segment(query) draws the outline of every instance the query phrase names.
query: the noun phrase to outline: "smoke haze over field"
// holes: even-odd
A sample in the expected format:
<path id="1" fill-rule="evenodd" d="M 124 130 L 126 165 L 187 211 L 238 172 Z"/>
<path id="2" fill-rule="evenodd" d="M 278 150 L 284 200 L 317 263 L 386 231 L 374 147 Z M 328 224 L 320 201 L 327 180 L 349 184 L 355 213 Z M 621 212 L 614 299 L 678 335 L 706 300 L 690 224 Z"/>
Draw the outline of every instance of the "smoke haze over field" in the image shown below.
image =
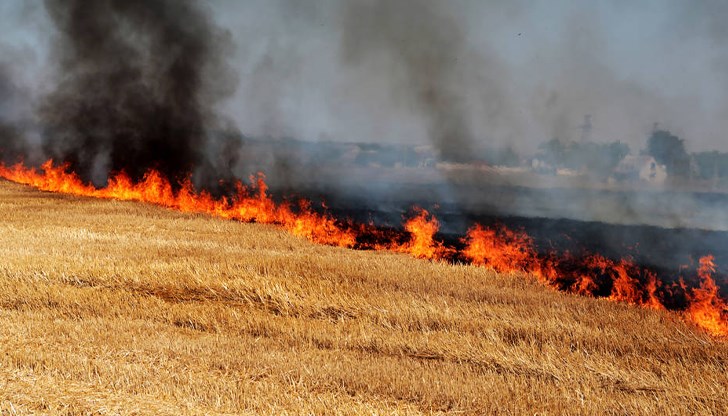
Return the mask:
<path id="1" fill-rule="evenodd" d="M 248 136 L 434 145 L 445 158 L 456 158 L 484 145 L 509 145 L 528 152 L 548 138 L 577 139 L 583 115 L 594 116 L 594 141 L 621 140 L 639 151 L 655 121 L 686 139 L 688 150 L 728 150 L 728 74 L 728 33 L 723 23 L 728 15 L 728 6 L 722 1 L 572 2 L 385 0 L 323 0 L 303 2 L 293 0 L 125 1 L 18 1 L 4 1 L 0 7 L 4 37 L 1 51 L 13 51 L 2 72 L 1 120 L 6 126 L 26 123 L 30 109 L 8 111 L 19 98 L 5 91 L 24 91 L 44 131 L 43 154 L 74 160 L 87 177 L 101 177 L 107 169 L 143 169 L 152 164 L 175 176 L 193 166 L 234 164 L 234 159 L 221 162 L 209 150 L 230 147 L 209 142 L 209 131 L 229 126 Z"/>
<path id="2" fill-rule="evenodd" d="M 174 98 L 177 123 L 183 119 L 193 137 L 211 111 L 220 108 L 244 134 L 256 136 L 287 136 L 315 140 L 433 143 L 446 155 L 467 152 L 467 147 L 506 143 L 528 151 L 547 138 L 577 139 L 583 114 L 594 115 L 594 140 L 623 140 L 639 150 L 654 121 L 686 138 L 690 150 L 727 149 L 728 99 L 726 95 L 728 58 L 724 25 L 728 7 L 722 1 L 579 2 L 355 0 L 298 2 L 289 0 L 251 1 L 212 0 L 205 2 L 133 2 L 121 9 L 106 1 L 83 5 L 87 22 L 108 30 L 90 38 L 73 37 L 69 10 L 80 5 L 72 1 L 3 2 L 4 50 L 10 49 L 35 56 L 23 63 L 25 80 L 36 75 L 34 98 L 54 90 L 50 101 L 69 100 L 67 89 L 75 82 L 86 86 L 88 75 L 79 73 L 80 66 L 99 63 L 102 45 L 131 60 L 103 60 L 107 82 L 112 68 L 118 73 L 139 68 L 142 61 L 154 67 L 130 81 L 137 87 L 164 76 L 160 61 L 144 61 L 144 53 L 182 53 L 205 61 L 200 68 L 187 67 L 193 80 L 173 82 L 161 88 L 181 94 L 180 88 L 187 83 L 190 96 Z M 221 90 L 232 95 L 222 106 L 215 105 L 224 94 L 196 96 L 194 82 L 202 83 L 208 70 L 221 64 L 216 36 L 228 30 L 232 47 L 224 51 L 241 84 L 237 90 L 226 84 Z M 164 36 L 173 36 L 176 48 L 161 48 Z M 199 154 L 179 155 L 184 165 L 199 158 Z M 191 109 L 180 108 L 180 101 L 190 101 Z M 192 110 L 189 119 L 178 114 Z M 154 9 L 170 12 L 155 16 Z M 114 156 L 106 164 L 115 168 Z M 120 19 L 108 20 L 111 12 Z M 198 17 L 193 9 L 204 10 Z M 140 44 L 131 41 L 146 37 Z"/>
<path id="3" fill-rule="evenodd" d="M 575 220 L 585 241 L 621 254 L 625 241 L 606 227 L 587 226 L 586 222 L 728 231 L 727 193 L 693 193 L 693 188 L 611 189 L 606 177 L 583 175 L 563 181 L 552 172 L 484 173 L 490 167 L 444 164 L 433 168 L 434 160 L 459 161 L 507 146 L 528 155 L 548 139 L 578 140 L 584 115 L 593 115 L 592 141 L 629 143 L 633 154 L 642 150 L 655 122 L 685 140 L 687 152 L 728 149 L 728 2 L 662 0 L 630 1 L 420 0 L 8 0 L 0 2 L 0 142 L 0 159 L 9 163 L 19 152 L 33 165 L 52 157 L 70 163 L 83 178 L 102 185 L 110 172 L 123 170 L 138 180 L 149 167 L 159 169 L 174 182 L 192 172 L 194 184 L 222 193 L 230 190 L 219 179 L 241 178 L 262 169 L 277 196 L 289 191 L 314 199 L 324 196 L 332 213 L 396 226 L 411 204 L 438 205 L 442 232 L 460 235 L 479 218 L 534 218 L 546 240 L 563 232 L 545 218 Z M 658 253 L 662 259 L 693 252 L 699 233 L 687 240 L 674 233 L 676 245 Z M 382 163 L 383 156 L 414 154 L 415 163 Z M 638 241 L 651 241 L 654 229 L 636 230 Z M 709 240 L 722 247 L 728 233 Z"/>
<path id="4" fill-rule="evenodd" d="M 407 1 L 358 0 L 302 2 L 213 2 L 222 24 L 230 29 L 240 41 L 236 67 L 241 68 L 241 89 L 226 108 L 246 134 L 354 141 L 432 143 L 450 153 L 467 144 L 509 144 L 529 151 L 546 138 L 577 139 L 584 114 L 594 115 L 594 140 L 621 140 L 640 150 L 655 121 L 686 139 L 690 151 L 713 149 L 728 150 L 726 138 L 728 101 L 725 94 L 726 41 L 719 22 L 726 9 L 722 2 L 699 2 L 699 6 L 676 1 L 631 2 Z"/>
<path id="5" fill-rule="evenodd" d="M 464 93 L 458 84 L 458 76 L 465 77 L 468 73 L 459 73 L 462 64 L 457 61 L 467 57 L 464 41 L 464 35 L 454 19 L 438 10 L 436 1 L 403 0 L 399 1 L 376 0 L 367 2 L 349 2 L 344 5 L 341 54 L 344 64 L 357 67 L 365 66 L 380 78 L 392 78 L 391 93 L 393 101 L 402 103 L 419 112 L 427 122 L 427 134 L 445 160 L 453 159 L 461 160 L 471 152 L 472 135 Z M 484 82 L 482 87 L 489 88 L 488 84 Z M 485 73 L 489 68 L 483 67 Z"/>

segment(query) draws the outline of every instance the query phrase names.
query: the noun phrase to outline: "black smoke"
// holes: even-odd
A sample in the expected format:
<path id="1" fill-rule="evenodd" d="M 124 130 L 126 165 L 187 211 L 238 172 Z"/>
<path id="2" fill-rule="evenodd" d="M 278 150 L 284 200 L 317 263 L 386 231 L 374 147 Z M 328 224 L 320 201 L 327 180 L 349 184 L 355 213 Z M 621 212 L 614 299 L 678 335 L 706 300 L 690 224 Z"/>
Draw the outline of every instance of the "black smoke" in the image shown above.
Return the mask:
<path id="1" fill-rule="evenodd" d="M 58 34 L 52 53 L 57 62 L 59 78 L 56 87 L 44 100 L 39 112 L 45 131 L 43 142 L 44 153 L 69 164 L 83 179 L 102 182 L 110 172 L 124 171 L 134 179 L 140 179 L 148 168 L 154 168 L 175 180 L 203 165 L 212 165 L 205 160 L 208 137 L 217 120 L 214 115 L 215 105 L 234 90 L 234 82 L 227 71 L 224 56 L 231 43 L 225 32 L 217 28 L 201 2 L 190 0 L 46 0 L 46 8 Z"/>
<path id="2" fill-rule="evenodd" d="M 18 126 L 16 125 L 17 121 L 11 114 L 19 94 L 18 89 L 14 82 L 6 64 L 0 62 L 0 162 L 7 164 L 18 161 L 18 157 L 26 154 L 26 145 Z"/>

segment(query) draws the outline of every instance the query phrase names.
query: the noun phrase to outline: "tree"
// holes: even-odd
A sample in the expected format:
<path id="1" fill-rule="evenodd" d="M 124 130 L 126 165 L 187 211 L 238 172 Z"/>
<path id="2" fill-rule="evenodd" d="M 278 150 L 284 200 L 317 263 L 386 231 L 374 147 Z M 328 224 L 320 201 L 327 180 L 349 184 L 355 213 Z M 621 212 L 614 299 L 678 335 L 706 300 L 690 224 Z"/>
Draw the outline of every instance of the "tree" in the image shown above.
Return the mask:
<path id="1" fill-rule="evenodd" d="M 699 177 L 703 179 L 711 179 L 721 177 L 728 177 L 728 153 L 726 153 L 715 151 L 711 151 L 707 152 L 702 152 L 693 154 L 697 167 Z"/>
<path id="2" fill-rule="evenodd" d="M 563 143 L 555 138 L 540 145 L 537 157 L 555 167 L 562 167 L 584 172 L 599 178 L 605 178 L 610 176 L 617 165 L 630 151 L 629 146 L 619 141 L 607 143 L 583 142 L 573 142 Z"/>
<path id="3" fill-rule="evenodd" d="M 646 153 L 654 158 L 660 164 L 665 165 L 669 175 L 681 177 L 687 177 L 690 172 L 690 158 L 685 149 L 684 141 L 678 137 L 665 130 L 657 130 L 652 133 L 647 142 Z"/>

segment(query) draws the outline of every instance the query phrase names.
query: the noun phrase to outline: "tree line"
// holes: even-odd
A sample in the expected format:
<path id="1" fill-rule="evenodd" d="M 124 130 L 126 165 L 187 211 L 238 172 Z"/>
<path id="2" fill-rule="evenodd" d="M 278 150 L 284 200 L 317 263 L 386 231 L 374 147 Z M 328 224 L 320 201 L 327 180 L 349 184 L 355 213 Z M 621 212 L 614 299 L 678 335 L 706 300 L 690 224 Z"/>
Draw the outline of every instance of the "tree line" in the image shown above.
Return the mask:
<path id="1" fill-rule="evenodd" d="M 666 130 L 655 129 L 648 138 L 645 147 L 640 154 L 653 157 L 658 164 L 664 165 L 669 176 L 680 178 L 692 178 L 707 179 L 728 177 L 728 153 L 716 151 L 689 153 L 686 149 L 684 140 Z M 552 139 L 543 143 L 539 146 L 536 158 L 555 168 L 566 168 L 582 171 L 586 171 L 594 175 L 608 177 L 630 151 L 629 145 L 620 141 L 605 143 L 581 142 L 567 142 L 557 139 Z"/>

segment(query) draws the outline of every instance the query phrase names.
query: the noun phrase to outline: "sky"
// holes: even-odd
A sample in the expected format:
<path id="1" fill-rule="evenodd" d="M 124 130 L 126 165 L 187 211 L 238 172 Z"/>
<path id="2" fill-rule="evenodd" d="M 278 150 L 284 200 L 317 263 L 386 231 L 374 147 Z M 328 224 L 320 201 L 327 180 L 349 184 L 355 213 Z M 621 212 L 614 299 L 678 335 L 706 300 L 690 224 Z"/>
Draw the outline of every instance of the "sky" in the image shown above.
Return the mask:
<path id="1" fill-rule="evenodd" d="M 212 19 L 233 39 L 229 60 L 238 79 L 236 89 L 218 110 L 242 133 L 250 136 L 295 137 L 299 139 L 420 144 L 433 144 L 439 147 L 470 145 L 510 146 L 529 152 L 549 138 L 578 139 L 584 115 L 592 115 L 592 141 L 623 141 L 639 152 L 655 123 L 683 138 L 689 151 L 728 150 L 728 31 L 722 22 L 728 21 L 728 2 L 674 0 L 614 1 L 344 0 L 204 0 Z M 0 2 L 0 62 L 6 63 L 15 86 L 13 104 L 0 107 L 6 119 L 27 111 L 51 89 L 58 78 L 51 52 L 55 34 L 41 1 L 7 0 Z"/>

